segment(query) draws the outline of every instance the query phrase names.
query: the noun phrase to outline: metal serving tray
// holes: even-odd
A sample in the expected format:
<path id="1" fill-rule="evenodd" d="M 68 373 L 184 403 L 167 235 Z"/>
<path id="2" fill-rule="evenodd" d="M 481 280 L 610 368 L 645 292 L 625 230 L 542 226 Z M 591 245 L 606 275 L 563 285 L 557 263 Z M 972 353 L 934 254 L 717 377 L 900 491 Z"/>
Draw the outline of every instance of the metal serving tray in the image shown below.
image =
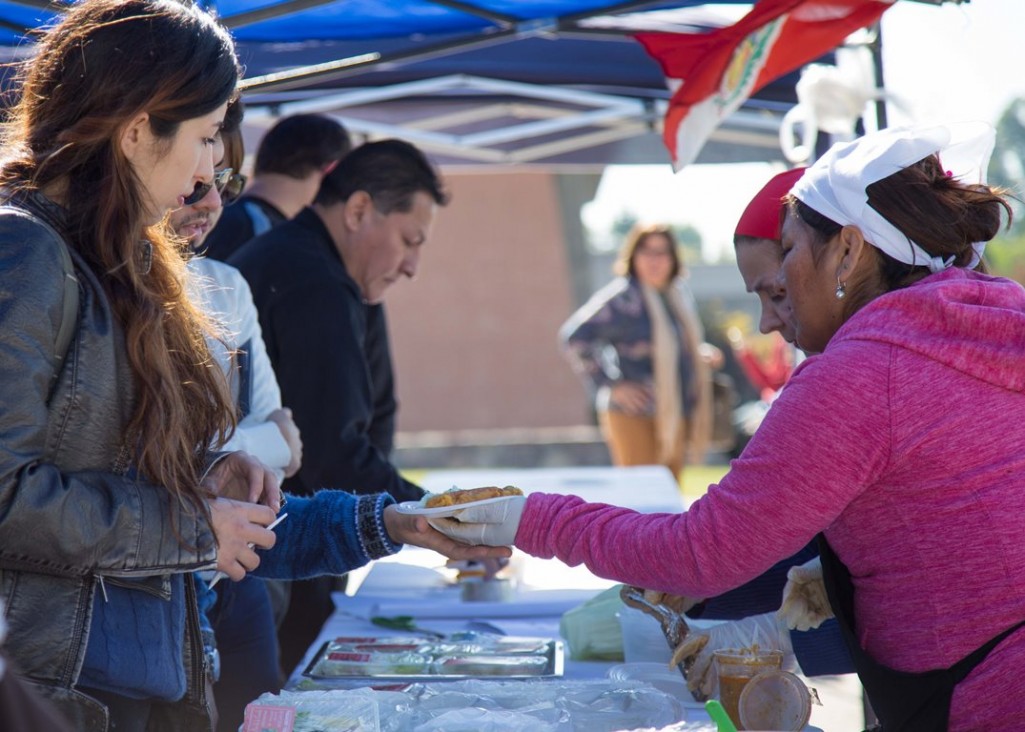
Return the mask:
<path id="1" fill-rule="evenodd" d="M 544 654 L 529 654 L 543 656 L 547 661 L 539 671 L 525 674 L 443 674 L 427 672 L 418 674 L 389 674 L 351 675 L 346 674 L 330 675 L 315 673 L 317 663 L 327 655 L 331 641 L 327 641 L 323 644 L 302 673 L 302 676 L 322 682 L 343 682 L 377 680 L 399 683 L 403 682 L 408 683 L 428 681 L 450 681 L 472 679 L 485 679 L 508 680 L 558 677 L 564 675 L 564 645 L 562 641 L 553 639 L 546 642 L 546 648 Z M 512 654 L 504 653 L 481 653 L 466 657 L 485 659 L 490 656 L 506 656 Z"/>

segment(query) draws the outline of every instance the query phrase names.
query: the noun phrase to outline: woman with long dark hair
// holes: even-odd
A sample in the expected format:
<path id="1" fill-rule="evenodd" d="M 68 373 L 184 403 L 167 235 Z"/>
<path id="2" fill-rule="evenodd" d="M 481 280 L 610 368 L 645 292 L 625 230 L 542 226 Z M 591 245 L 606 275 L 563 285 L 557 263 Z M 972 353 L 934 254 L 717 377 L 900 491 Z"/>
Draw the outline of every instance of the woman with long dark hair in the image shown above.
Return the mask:
<path id="1" fill-rule="evenodd" d="M 0 452 L 0 595 L 7 605 L 7 651 L 26 681 L 51 700 L 76 728 L 92 730 L 207 730 L 211 728 L 209 684 L 215 656 L 204 651 L 193 571 L 215 569 L 237 581 L 256 568 L 277 537 L 269 527 L 283 501 L 275 477 L 255 459 L 242 452 L 214 455 L 235 427 L 235 407 L 226 377 L 209 347 L 224 333 L 205 319 L 188 295 L 183 243 L 169 230 L 167 212 L 218 188 L 213 169 L 224 153 L 221 135 L 229 107 L 235 108 L 239 69 L 231 38 L 211 18 L 188 3 L 165 0 L 83 0 L 40 37 L 36 53 L 21 69 L 19 96 L 5 128 L 0 166 Z M 472 554 L 432 531 L 422 517 L 397 515 L 388 498 L 341 496 L 331 507 L 296 505 L 279 549 L 263 565 L 272 576 L 336 573 L 396 551 L 409 540 L 464 558 L 508 555 L 475 549 Z M 345 535 L 345 542 L 310 541 L 312 527 Z"/>
<path id="2" fill-rule="evenodd" d="M 711 378 L 702 326 L 692 297 L 683 283 L 684 268 L 674 235 L 668 227 L 658 225 L 638 226 L 631 231 L 621 249 L 614 268 L 617 278 L 593 295 L 562 327 L 560 334 L 572 366 L 592 389 L 602 432 L 615 465 L 662 464 L 679 477 L 689 451 L 692 461 L 702 461 L 711 428 Z"/>
<path id="3" fill-rule="evenodd" d="M 231 38 L 212 19 L 189 4 L 160 0 L 87 0 L 69 7 L 63 19 L 44 33 L 21 71 L 19 97 L 6 125 L 0 175 L 4 205 L 0 213 L 0 504 L 0 589 L 7 603 L 8 651 L 21 673 L 81 729 L 207 729 L 209 725 L 194 590 L 186 572 L 215 567 L 238 579 L 260 561 L 250 545 L 270 547 L 279 495 L 275 480 L 245 454 L 233 453 L 213 466 L 208 448 L 233 428 L 233 406 L 226 384 L 203 339 L 208 327 L 185 293 L 183 257 L 164 220 L 201 183 L 210 182 L 220 153 L 219 130 L 240 74 Z M 244 505 L 214 498 L 218 494 L 264 502 Z"/>

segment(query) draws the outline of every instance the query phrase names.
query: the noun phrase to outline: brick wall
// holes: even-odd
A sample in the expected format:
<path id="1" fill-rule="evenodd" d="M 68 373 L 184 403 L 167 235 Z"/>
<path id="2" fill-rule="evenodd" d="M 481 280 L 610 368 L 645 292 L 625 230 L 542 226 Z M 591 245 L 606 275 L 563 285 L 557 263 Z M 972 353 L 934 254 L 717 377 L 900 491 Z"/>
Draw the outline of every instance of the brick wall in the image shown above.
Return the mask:
<path id="1" fill-rule="evenodd" d="M 424 247 L 417 279 L 396 284 L 386 296 L 400 405 L 398 429 L 402 431 L 525 428 L 589 424 L 591 420 L 586 394 L 559 350 L 556 330 L 575 308 L 560 203 L 555 176 L 540 172 L 474 174 L 445 172 L 453 196 L 450 205 L 439 211 L 431 238 Z"/>

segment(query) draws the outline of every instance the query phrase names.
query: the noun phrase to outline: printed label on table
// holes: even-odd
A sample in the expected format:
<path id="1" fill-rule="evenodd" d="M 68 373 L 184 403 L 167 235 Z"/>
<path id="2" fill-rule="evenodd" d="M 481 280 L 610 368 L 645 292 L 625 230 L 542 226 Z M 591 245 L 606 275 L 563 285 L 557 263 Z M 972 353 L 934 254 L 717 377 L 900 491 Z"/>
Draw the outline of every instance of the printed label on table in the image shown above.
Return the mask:
<path id="1" fill-rule="evenodd" d="M 293 732 L 296 713 L 295 708 L 291 707 L 267 705 L 252 703 L 246 707 L 242 732 Z"/>

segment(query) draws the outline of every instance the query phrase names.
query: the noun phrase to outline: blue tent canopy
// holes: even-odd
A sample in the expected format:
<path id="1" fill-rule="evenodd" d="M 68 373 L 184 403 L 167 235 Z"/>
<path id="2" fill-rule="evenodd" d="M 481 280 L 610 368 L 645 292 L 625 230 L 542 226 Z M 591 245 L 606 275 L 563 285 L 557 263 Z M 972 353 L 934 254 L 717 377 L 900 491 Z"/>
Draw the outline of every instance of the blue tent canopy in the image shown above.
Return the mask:
<path id="1" fill-rule="evenodd" d="M 441 0 L 196 0 L 196 4 L 209 10 L 243 43 L 304 43 L 312 41 L 340 41 L 455 37 L 459 35 L 496 36 L 509 33 L 563 32 L 583 29 L 589 19 L 609 14 L 704 6 L 707 0 L 685 0 L 665 1 L 639 0 L 612 2 L 605 0 L 473 0 L 469 2 Z M 71 5 L 67 0 L 3 0 L 0 5 L 0 45 L 19 45 L 29 32 L 52 21 L 61 7 Z M 718 0 L 719 5 L 751 5 L 743 0 Z"/>
<path id="2" fill-rule="evenodd" d="M 197 0 L 233 32 L 246 70 L 245 97 L 254 138 L 278 116 L 307 110 L 335 115 L 354 132 L 368 137 L 398 135 L 418 143 L 444 162 L 479 163 L 605 164 L 619 162 L 668 162 L 658 131 L 669 94 L 658 66 L 628 34 L 638 30 L 703 31 L 729 24 L 737 16 L 710 10 L 703 0 L 649 1 L 563 0 Z M 714 136 L 697 162 L 779 159 L 778 122 L 795 101 L 793 74 L 762 90 Z M 0 48 L 17 57 L 30 45 L 26 33 L 55 19 L 55 6 L 41 0 L 0 0 Z M 724 0 L 742 14 L 750 3 Z"/>
<path id="3" fill-rule="evenodd" d="M 523 32 L 546 27 L 567 31 L 580 22 L 600 15 L 638 10 L 653 10 L 705 5 L 706 0 L 610 2 L 606 0 L 474 0 L 467 2 L 452 2 L 444 0 L 280 0 L 276 2 L 253 2 L 249 0 L 201 0 L 202 5 L 216 11 L 227 26 L 235 30 L 241 41 L 288 42 L 310 38 L 310 27 L 317 28 L 312 37 L 322 40 L 339 40 L 403 38 L 452 34 L 494 34 L 512 29 Z M 728 4 L 746 4 L 741 0 L 724 0 Z"/>

